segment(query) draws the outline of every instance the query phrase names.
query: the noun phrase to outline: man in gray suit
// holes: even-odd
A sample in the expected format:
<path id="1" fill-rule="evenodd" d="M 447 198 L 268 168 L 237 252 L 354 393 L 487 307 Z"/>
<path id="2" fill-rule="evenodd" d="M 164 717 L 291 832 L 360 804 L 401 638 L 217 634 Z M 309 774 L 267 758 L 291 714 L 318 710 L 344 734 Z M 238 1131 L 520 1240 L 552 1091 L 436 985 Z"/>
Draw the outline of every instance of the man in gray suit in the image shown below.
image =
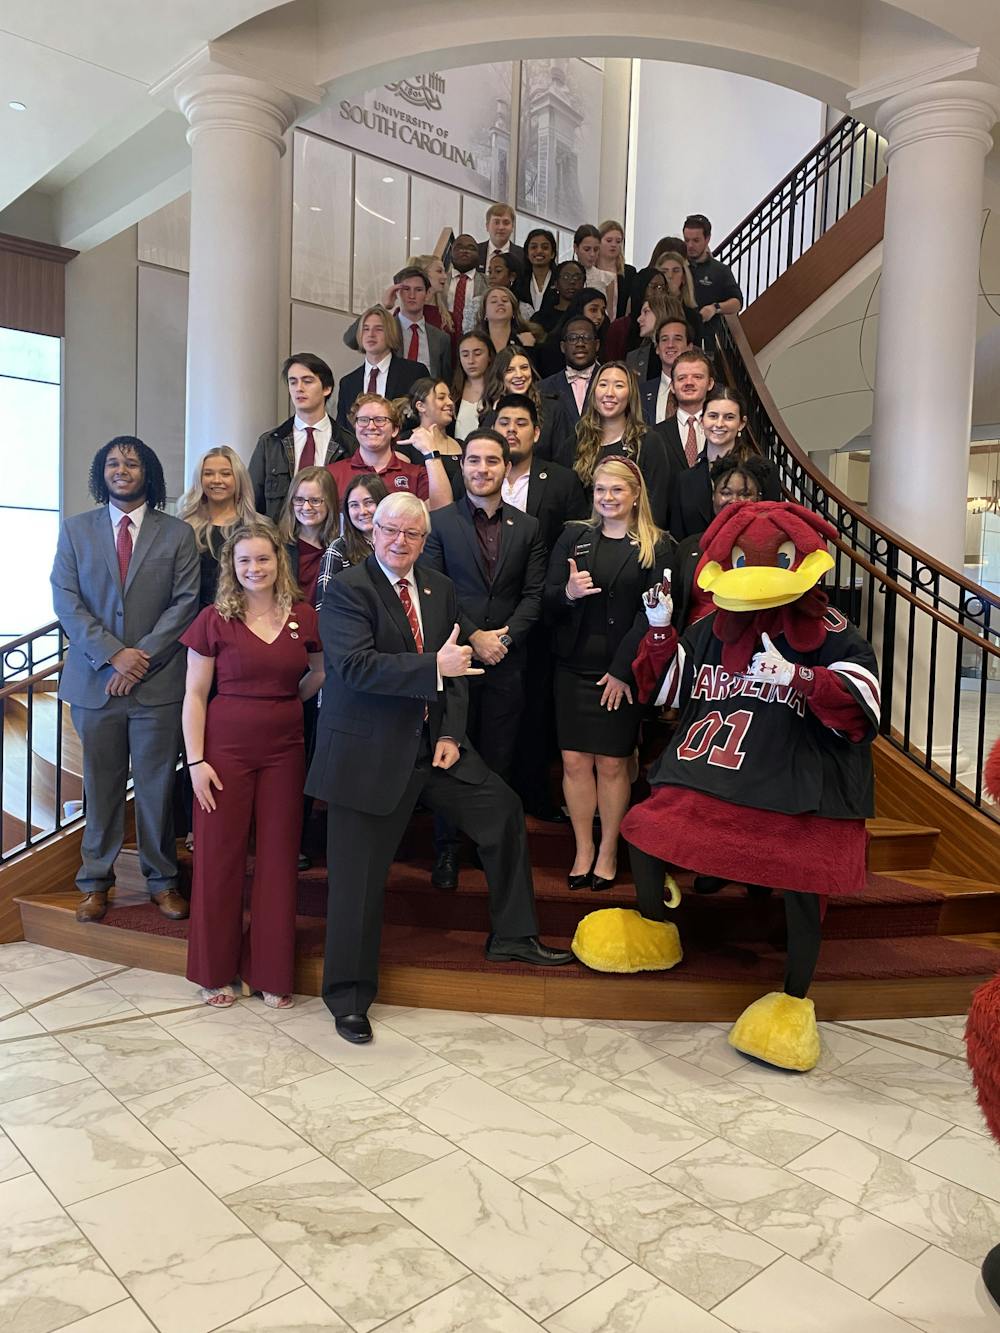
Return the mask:
<path id="1" fill-rule="evenodd" d="M 172 804 L 175 769 L 180 749 L 186 654 L 177 640 L 199 612 L 199 561 L 191 526 L 161 512 L 167 498 L 162 468 L 154 452 L 133 436 L 120 436 L 101 447 L 90 471 L 90 491 L 99 509 L 66 519 L 61 530 L 51 577 L 54 609 L 69 639 L 58 696 L 70 704 L 73 723 L 82 742 L 86 815 L 81 867 L 75 880 L 83 896 L 76 913 L 78 921 L 100 921 L 107 909 L 107 894 L 114 882 L 114 864 L 123 842 L 126 787 L 130 758 L 134 783 L 134 806 L 140 864 L 154 902 L 170 920 L 188 916 L 187 904 L 177 890 L 177 866 Z"/>

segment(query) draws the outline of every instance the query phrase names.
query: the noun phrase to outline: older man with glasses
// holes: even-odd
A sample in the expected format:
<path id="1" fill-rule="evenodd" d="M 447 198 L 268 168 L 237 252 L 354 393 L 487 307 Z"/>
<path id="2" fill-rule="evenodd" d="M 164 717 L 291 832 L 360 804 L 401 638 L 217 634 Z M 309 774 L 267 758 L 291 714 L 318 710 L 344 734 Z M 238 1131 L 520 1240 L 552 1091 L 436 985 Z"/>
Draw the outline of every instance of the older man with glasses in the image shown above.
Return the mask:
<path id="1" fill-rule="evenodd" d="M 323 996 L 341 1037 L 357 1044 L 373 1039 L 367 1012 L 376 995 L 384 884 L 402 833 L 418 800 L 436 813 L 445 813 L 476 845 L 487 880 L 491 929 L 486 945 L 487 960 L 551 966 L 572 962 L 572 954 L 540 944 L 523 813 L 519 800 L 466 741 L 467 677 L 483 674 L 472 666 L 472 648 L 459 643 L 459 609 L 452 580 L 418 561 L 431 525 L 427 508 L 414 494 L 390 493 L 376 509 L 371 557 L 341 574 L 327 589 L 319 619 L 327 672 L 315 754 L 306 784 L 307 793 L 327 802 L 329 891 Z"/>

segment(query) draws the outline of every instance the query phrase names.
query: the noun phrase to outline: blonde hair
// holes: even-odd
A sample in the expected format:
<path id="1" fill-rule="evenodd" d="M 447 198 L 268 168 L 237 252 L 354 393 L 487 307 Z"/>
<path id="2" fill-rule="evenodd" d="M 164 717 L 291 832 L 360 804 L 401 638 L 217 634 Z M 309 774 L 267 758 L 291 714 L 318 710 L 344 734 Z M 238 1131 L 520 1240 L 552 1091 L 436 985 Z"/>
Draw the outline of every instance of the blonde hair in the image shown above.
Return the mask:
<path id="1" fill-rule="evenodd" d="M 591 486 L 598 461 L 603 438 L 602 424 L 596 408 L 596 388 L 598 379 L 607 371 L 616 370 L 625 374 L 630 387 L 625 413 L 625 427 L 621 446 L 626 457 L 638 462 L 643 439 L 648 429 L 643 418 L 637 378 L 624 361 L 610 361 L 601 366 L 593 379 L 587 403 L 576 428 L 577 442 L 574 469 L 585 486 Z"/>
<path id="2" fill-rule="evenodd" d="M 649 503 L 647 487 L 637 466 L 621 458 L 612 457 L 599 462 L 594 470 L 594 479 L 599 472 L 609 473 L 613 478 L 627 483 L 635 498 L 632 514 L 628 524 L 628 536 L 639 546 L 639 565 L 645 569 L 651 568 L 654 562 L 657 543 L 662 539 L 663 533 L 655 524 Z M 587 524 L 594 529 L 599 528 L 603 522 L 595 507 Z"/>
<path id="3" fill-rule="evenodd" d="M 488 289 L 481 299 L 476 316 L 476 330 L 488 330 L 488 322 L 486 316 L 486 302 L 497 293 L 508 298 L 510 309 L 510 324 L 512 334 L 517 333 L 531 332 L 540 345 L 545 339 L 545 332 L 540 325 L 526 322 L 521 316 L 517 297 L 511 288 L 496 287 Z"/>
<path id="4" fill-rule="evenodd" d="M 428 304 L 433 304 L 438 311 L 441 319 L 441 327 L 450 335 L 454 330 L 454 324 L 443 292 L 437 292 L 432 295 L 428 293 L 429 299 Z M 428 266 L 434 262 L 440 262 L 444 266 L 440 256 L 433 254 L 411 256 L 407 258 L 405 267 L 418 267 L 427 274 Z"/>
<path id="5" fill-rule="evenodd" d="M 238 543 L 245 540 L 260 539 L 268 541 L 276 555 L 277 575 L 273 591 L 276 605 L 286 616 L 295 602 L 301 600 L 302 594 L 292 577 L 287 553 L 276 526 L 269 519 L 258 515 L 254 520 L 242 524 L 230 534 L 220 554 L 218 587 L 214 606 L 221 618 L 227 621 L 234 619 L 245 621 L 246 611 L 246 594 L 235 574 L 235 549 Z"/>
<path id="6" fill-rule="evenodd" d="M 662 272 L 660 265 L 666 261 L 673 261 L 679 263 L 683 269 L 682 294 L 680 298 L 685 306 L 691 308 L 696 306 L 692 273 L 686 256 L 672 250 L 668 250 L 659 255 L 653 266 L 658 271 Z M 675 296 L 668 286 L 668 296 Z"/>
<path id="7" fill-rule="evenodd" d="M 364 310 L 358 318 L 356 340 L 359 348 L 361 348 L 361 334 L 365 320 L 372 315 L 378 315 L 382 320 L 388 348 L 395 355 L 401 355 L 402 347 L 402 336 L 398 321 L 393 313 L 380 304 L 375 304 Z"/>
<path id="8" fill-rule="evenodd" d="M 233 499 L 236 515 L 231 524 L 223 526 L 222 531 L 227 534 L 236 524 L 252 522 L 256 515 L 253 484 L 244 464 L 236 452 L 228 445 L 220 445 L 206 451 L 195 466 L 190 487 L 179 500 L 178 516 L 192 527 L 199 552 L 208 551 L 208 531 L 213 526 L 210 514 L 208 501 L 203 488 L 202 475 L 206 462 L 213 457 L 224 457 L 232 469 L 236 483 L 235 492 Z"/>
<path id="9" fill-rule="evenodd" d="M 620 233 L 624 243 L 624 226 L 619 222 L 612 219 L 608 219 L 600 224 L 598 228 L 599 233 L 602 240 L 607 233 L 611 231 L 616 231 Z M 617 258 L 615 270 L 618 276 L 623 276 L 625 269 L 623 251 L 620 247 Z"/>
<path id="10" fill-rule="evenodd" d="M 292 543 L 298 539 L 301 521 L 296 515 L 292 503 L 298 489 L 303 483 L 314 482 L 319 485 L 327 506 L 327 516 L 318 535 L 319 542 L 325 549 L 340 532 L 339 496 L 336 483 L 326 467 L 312 466 L 302 469 L 293 477 L 283 504 L 278 524 L 279 536 L 284 543 Z"/>
<path id="11" fill-rule="evenodd" d="M 490 205 L 486 211 L 485 218 L 488 223 L 492 217 L 509 215 L 512 222 L 516 222 L 516 216 L 514 208 L 506 203 L 495 202 Z"/>

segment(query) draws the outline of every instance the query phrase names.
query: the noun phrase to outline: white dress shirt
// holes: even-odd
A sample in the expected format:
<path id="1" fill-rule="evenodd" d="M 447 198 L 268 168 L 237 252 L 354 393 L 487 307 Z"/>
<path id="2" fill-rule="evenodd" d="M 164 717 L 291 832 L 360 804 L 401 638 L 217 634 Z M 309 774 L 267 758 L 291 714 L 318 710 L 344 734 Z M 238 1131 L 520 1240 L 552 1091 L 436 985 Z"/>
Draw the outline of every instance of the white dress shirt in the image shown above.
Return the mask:
<path id="1" fill-rule="evenodd" d="M 117 544 L 118 525 L 123 518 L 128 518 L 133 525 L 133 547 L 137 537 L 148 506 L 144 503 L 134 510 L 127 514 L 116 506 L 113 502 L 109 502 L 108 508 L 114 537 Z"/>
<path id="2" fill-rule="evenodd" d="M 467 435 L 479 426 L 479 414 L 475 402 L 463 398 L 459 403 L 455 421 L 455 438 L 463 442 Z"/>
<path id="3" fill-rule="evenodd" d="M 412 320 L 400 311 L 397 317 L 399 321 L 403 336 L 403 356 L 406 357 L 410 341 L 410 330 L 415 325 L 418 331 L 418 353 L 417 360 L 430 370 L 429 345 L 426 327 L 423 318 Z"/>
<path id="4" fill-rule="evenodd" d="M 547 272 L 543 285 L 539 289 L 533 271 L 530 281 L 529 286 L 530 304 L 535 312 L 540 308 L 545 294 L 552 280 L 552 275 L 551 270 Z"/>
<path id="5" fill-rule="evenodd" d="M 327 459 L 332 433 L 332 422 L 325 412 L 321 420 L 313 425 L 315 452 L 315 466 L 323 466 Z M 302 453 L 306 443 L 306 430 L 307 424 L 296 415 L 293 424 L 294 472 L 299 470 Z"/>
<path id="6" fill-rule="evenodd" d="M 362 392 L 367 393 L 370 374 L 372 369 L 377 370 L 377 377 L 375 392 L 384 397 L 386 396 L 387 377 L 392 355 L 392 351 L 387 351 L 379 362 L 372 364 L 366 358 L 363 364 L 363 381 Z"/>
<path id="7" fill-rule="evenodd" d="M 403 576 L 397 574 L 385 566 L 376 556 L 379 567 L 393 588 L 395 595 L 399 596 L 398 583 L 402 577 L 408 586 L 410 596 L 426 651 L 426 642 L 424 634 L 419 588 L 415 578 L 412 565 L 407 575 Z M 437 674 L 437 690 L 442 690 L 445 684 L 439 668 Z"/>
<path id="8" fill-rule="evenodd" d="M 459 279 L 465 276 L 468 280 L 465 291 L 465 304 L 463 309 L 462 330 L 463 334 L 475 327 L 478 302 L 475 294 L 477 271 L 474 269 L 465 274 L 455 273 L 451 278 L 448 291 L 448 309 L 453 315 Z"/>
<path id="9" fill-rule="evenodd" d="M 662 370 L 657 396 L 654 424 L 663 421 L 666 417 L 668 398 L 672 383 L 671 376 Z"/>
<path id="10" fill-rule="evenodd" d="M 679 407 L 676 414 L 682 449 L 684 446 L 688 432 L 688 422 L 693 419 L 695 426 L 695 434 L 699 455 L 705 447 L 705 436 L 700 414 L 691 414 Z"/>
<path id="11" fill-rule="evenodd" d="M 611 286 L 615 283 L 617 275 L 613 273 L 595 267 L 586 270 L 585 286 L 598 289 L 607 294 Z M 615 318 L 612 312 L 610 318 Z"/>
<path id="12" fill-rule="evenodd" d="M 526 512 L 527 497 L 530 480 L 530 467 L 511 484 L 506 477 L 502 484 L 502 500 L 523 512 Z"/>

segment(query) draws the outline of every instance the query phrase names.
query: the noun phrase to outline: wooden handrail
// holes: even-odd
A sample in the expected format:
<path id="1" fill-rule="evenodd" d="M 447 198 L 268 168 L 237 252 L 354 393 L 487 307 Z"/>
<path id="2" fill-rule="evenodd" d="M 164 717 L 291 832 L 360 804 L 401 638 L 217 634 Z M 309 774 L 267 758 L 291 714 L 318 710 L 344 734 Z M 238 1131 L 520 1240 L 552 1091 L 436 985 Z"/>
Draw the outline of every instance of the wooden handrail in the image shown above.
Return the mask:
<path id="1" fill-rule="evenodd" d="M 36 672 L 29 676 L 12 681 L 0 689 L 0 702 L 13 695 L 22 692 L 27 688 L 50 678 L 60 673 L 64 666 L 65 658 L 61 658 L 56 662 L 51 664 L 43 670 Z"/>
<path id="2" fill-rule="evenodd" d="M 9 651 L 17 648 L 33 640 L 59 630 L 59 621 L 55 620 L 18 638 L 0 644 L 0 654 L 4 655 Z"/>
<path id="3" fill-rule="evenodd" d="M 811 461 L 808 454 L 798 445 L 783 418 L 761 374 L 754 355 L 738 317 L 734 315 L 726 315 L 726 323 L 757 395 L 784 447 L 809 478 L 821 487 L 825 494 L 856 520 L 912 558 L 982 602 L 1000 608 L 1000 600 L 986 588 L 967 578 L 964 573 L 950 568 L 872 516 L 831 482 Z M 917 604 L 923 609 L 930 609 L 928 604 L 918 600 Z"/>

